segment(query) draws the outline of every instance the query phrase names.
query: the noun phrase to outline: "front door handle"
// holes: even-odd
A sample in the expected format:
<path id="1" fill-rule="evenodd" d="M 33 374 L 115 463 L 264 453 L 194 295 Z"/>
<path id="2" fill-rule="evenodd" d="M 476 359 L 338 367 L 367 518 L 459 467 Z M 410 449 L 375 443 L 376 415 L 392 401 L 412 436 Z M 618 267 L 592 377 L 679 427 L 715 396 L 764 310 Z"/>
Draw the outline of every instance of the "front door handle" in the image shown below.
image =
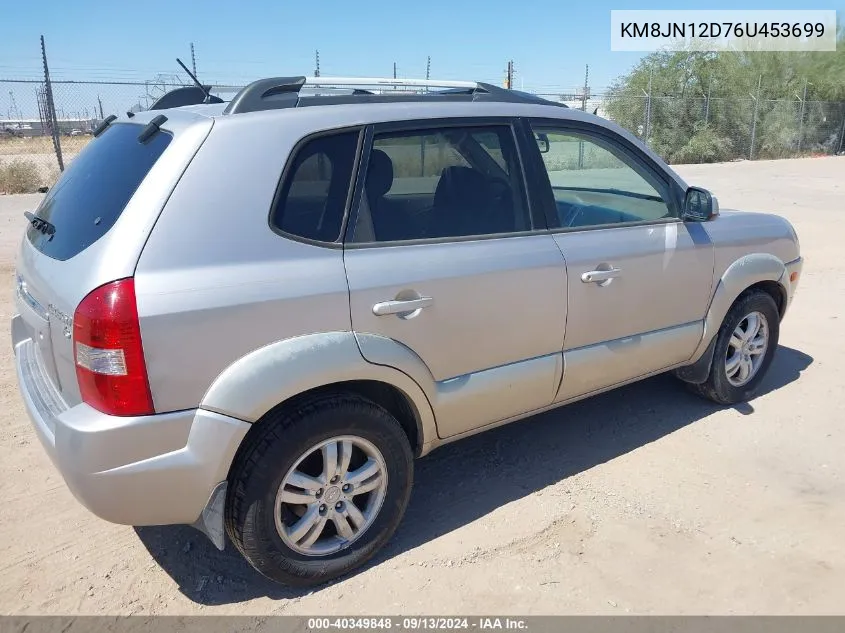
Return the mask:
<path id="1" fill-rule="evenodd" d="M 372 309 L 373 314 L 377 316 L 382 316 L 394 314 L 411 313 L 433 305 L 433 298 L 429 297 L 420 297 L 415 299 L 401 300 L 395 300 L 380 302 L 375 304 Z"/>
<path id="2" fill-rule="evenodd" d="M 621 275 L 621 269 L 617 268 L 611 268 L 604 270 L 595 270 L 586 272 L 581 275 L 581 281 L 584 283 L 603 283 Z"/>

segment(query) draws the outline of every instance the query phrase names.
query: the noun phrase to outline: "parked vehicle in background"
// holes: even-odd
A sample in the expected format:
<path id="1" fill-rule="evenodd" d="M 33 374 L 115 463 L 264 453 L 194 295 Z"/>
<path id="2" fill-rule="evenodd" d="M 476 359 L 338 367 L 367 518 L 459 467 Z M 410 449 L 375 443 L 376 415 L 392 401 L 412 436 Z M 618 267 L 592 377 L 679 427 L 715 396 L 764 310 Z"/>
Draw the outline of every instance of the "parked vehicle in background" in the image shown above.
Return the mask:
<path id="1" fill-rule="evenodd" d="M 17 259 L 17 308 L 12 331 L 20 390 L 40 439 L 77 499 L 109 521 L 135 525 L 193 523 L 223 549 L 226 535 L 261 574 L 286 584 L 319 584 L 362 565 L 392 536 L 409 502 L 414 458 L 463 437 L 663 372 L 672 371 L 701 395 L 725 405 L 753 398 L 778 348 L 779 326 L 794 296 L 802 266 L 797 236 L 788 221 L 773 215 L 721 211 L 709 191 L 688 185 L 640 141 L 608 120 L 486 84 L 429 81 L 427 94 L 304 94 L 309 78 L 263 79 L 244 88 L 230 103 L 206 104 L 186 90 L 172 98 L 186 105 L 107 119 L 33 214 Z"/>

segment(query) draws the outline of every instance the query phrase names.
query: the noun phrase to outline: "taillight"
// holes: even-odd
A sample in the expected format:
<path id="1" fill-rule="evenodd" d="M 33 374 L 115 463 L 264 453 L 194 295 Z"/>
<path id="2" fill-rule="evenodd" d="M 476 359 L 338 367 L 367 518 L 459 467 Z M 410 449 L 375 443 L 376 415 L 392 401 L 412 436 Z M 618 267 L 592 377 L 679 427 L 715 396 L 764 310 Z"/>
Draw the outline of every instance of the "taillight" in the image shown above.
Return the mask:
<path id="1" fill-rule="evenodd" d="M 73 338 L 77 379 L 83 401 L 98 410 L 108 414 L 120 416 L 146 415 L 154 413 L 143 352 L 133 278 L 128 278 L 106 284 L 94 290 L 84 298 L 75 311 L 73 322 Z"/>

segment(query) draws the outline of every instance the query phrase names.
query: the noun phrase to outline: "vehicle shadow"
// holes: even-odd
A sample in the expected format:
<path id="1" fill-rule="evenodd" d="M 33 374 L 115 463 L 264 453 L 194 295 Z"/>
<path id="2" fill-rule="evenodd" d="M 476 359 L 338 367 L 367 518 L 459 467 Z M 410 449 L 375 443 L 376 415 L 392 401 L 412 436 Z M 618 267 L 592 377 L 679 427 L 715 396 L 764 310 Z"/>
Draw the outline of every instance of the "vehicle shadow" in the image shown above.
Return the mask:
<path id="1" fill-rule="evenodd" d="M 390 543 L 364 569 L 380 563 L 482 517 L 501 506 L 657 440 L 707 416 L 721 408 L 688 392 L 672 376 L 662 375 L 468 438 L 437 450 L 416 463 L 414 491 L 405 518 Z M 230 604 L 261 597 L 276 599 L 294 599 L 311 592 L 279 586 L 263 578 L 247 564 L 229 541 L 224 552 L 217 551 L 204 535 L 187 526 L 135 527 L 141 542 L 188 599 L 204 605 Z M 797 380 L 814 358 L 796 350 L 781 345 L 761 389 L 763 395 Z M 743 414 L 753 414 L 751 403 L 736 408 Z"/>

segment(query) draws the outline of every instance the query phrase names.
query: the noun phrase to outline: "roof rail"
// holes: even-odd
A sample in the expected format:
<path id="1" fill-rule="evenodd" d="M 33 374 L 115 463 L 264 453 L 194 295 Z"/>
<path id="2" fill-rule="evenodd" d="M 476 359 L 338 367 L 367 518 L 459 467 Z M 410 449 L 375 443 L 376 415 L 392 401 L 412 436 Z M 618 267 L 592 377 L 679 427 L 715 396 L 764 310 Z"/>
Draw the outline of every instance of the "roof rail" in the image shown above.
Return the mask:
<path id="1" fill-rule="evenodd" d="M 311 105 L 323 105 L 345 103 L 363 103 L 430 100 L 447 101 L 489 101 L 527 103 L 543 103 L 564 106 L 526 93 L 505 89 L 488 83 L 465 81 L 377 78 L 323 77 L 296 76 L 261 79 L 251 83 L 240 90 L 224 110 L 224 115 Z M 303 87 L 352 88 L 352 95 L 321 95 L 300 100 L 300 92 Z M 394 95 L 389 90 L 378 93 L 361 87 L 430 88 L 440 88 L 445 90 L 412 94 L 397 91 Z"/>

